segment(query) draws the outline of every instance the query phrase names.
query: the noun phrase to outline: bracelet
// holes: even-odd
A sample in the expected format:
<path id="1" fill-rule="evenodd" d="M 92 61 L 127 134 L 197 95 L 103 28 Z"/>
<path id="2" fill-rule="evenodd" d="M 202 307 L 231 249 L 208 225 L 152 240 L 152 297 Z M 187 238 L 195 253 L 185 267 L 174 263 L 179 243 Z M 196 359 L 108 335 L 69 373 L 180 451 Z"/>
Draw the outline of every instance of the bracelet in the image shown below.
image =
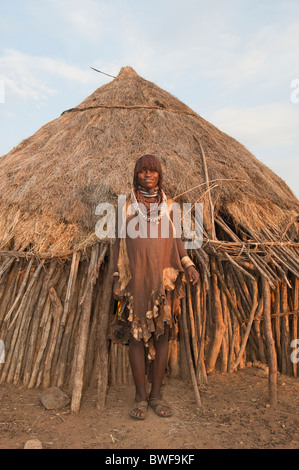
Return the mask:
<path id="1" fill-rule="evenodd" d="M 114 272 L 112 275 L 113 278 L 121 276 L 119 274 L 119 273 L 120 272 Z"/>
<path id="2" fill-rule="evenodd" d="M 186 270 L 188 267 L 193 266 L 195 267 L 195 265 L 189 256 L 186 256 L 181 259 L 181 263 L 184 270 Z"/>

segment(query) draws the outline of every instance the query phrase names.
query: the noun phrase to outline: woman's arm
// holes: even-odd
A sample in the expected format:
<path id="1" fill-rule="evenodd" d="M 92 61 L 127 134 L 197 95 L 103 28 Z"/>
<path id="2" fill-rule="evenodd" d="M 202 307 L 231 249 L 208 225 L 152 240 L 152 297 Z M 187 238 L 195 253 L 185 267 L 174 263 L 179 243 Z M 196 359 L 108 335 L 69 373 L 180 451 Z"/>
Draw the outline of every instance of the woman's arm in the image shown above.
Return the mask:
<path id="1" fill-rule="evenodd" d="M 118 214 L 116 214 L 116 235 L 113 247 L 113 264 L 114 268 L 113 279 L 113 296 L 115 300 L 122 300 L 123 297 L 120 294 L 120 285 L 118 269 L 119 256 L 120 246 L 120 240 L 118 236 Z"/>
<path id="2" fill-rule="evenodd" d="M 185 258 L 186 264 L 184 261 L 183 266 L 187 280 L 193 285 L 197 283 L 199 279 L 199 274 L 195 268 L 195 267 L 192 261 L 189 257 L 187 251 L 181 238 L 176 238 L 177 242 L 177 246 L 179 254 L 181 261 Z M 173 201 L 173 200 L 169 199 L 167 202 L 171 208 Z M 173 214 L 171 210 L 171 215 L 170 215 L 172 222 L 173 220 Z"/>
<path id="3" fill-rule="evenodd" d="M 181 259 L 186 256 L 188 256 L 188 254 L 186 250 L 183 242 L 181 238 L 177 238 L 177 245 L 179 253 L 180 259 Z"/>
<path id="4" fill-rule="evenodd" d="M 188 281 L 193 285 L 197 283 L 199 279 L 199 274 L 196 269 L 194 265 L 192 265 L 185 268 L 184 268 L 186 276 Z M 177 238 L 177 245 L 179 253 L 180 258 L 181 260 L 186 257 L 190 259 L 186 250 L 183 242 L 181 238 Z"/>

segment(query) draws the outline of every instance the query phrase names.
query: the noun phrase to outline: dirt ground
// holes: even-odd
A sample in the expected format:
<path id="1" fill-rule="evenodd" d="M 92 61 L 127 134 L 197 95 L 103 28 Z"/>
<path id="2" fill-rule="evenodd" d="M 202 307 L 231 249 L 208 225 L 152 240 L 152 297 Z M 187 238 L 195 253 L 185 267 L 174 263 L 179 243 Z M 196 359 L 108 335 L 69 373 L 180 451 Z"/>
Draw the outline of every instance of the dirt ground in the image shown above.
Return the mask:
<path id="1" fill-rule="evenodd" d="M 128 413 L 134 397 L 133 386 L 109 387 L 105 411 L 96 410 L 96 390 L 89 389 L 84 394 L 80 412 L 77 416 L 70 412 L 70 406 L 60 410 L 46 410 L 40 403 L 40 389 L 29 390 L 25 387 L 17 387 L 5 384 L 0 385 L 0 449 L 23 449 L 26 441 L 35 438 L 40 440 L 44 449 L 217 449 L 298 449 L 299 440 L 298 405 L 298 379 L 282 375 L 278 376 L 278 404 L 275 408 L 268 406 L 268 380 L 264 372 L 252 367 L 243 369 L 232 374 L 213 373 L 208 378 L 208 384 L 201 389 L 202 407 L 196 408 L 192 384 L 176 379 L 167 379 L 163 389 L 164 398 L 170 403 L 173 409 L 173 416 L 169 418 L 159 418 L 150 408 L 146 420 L 138 421 L 129 417 Z"/>

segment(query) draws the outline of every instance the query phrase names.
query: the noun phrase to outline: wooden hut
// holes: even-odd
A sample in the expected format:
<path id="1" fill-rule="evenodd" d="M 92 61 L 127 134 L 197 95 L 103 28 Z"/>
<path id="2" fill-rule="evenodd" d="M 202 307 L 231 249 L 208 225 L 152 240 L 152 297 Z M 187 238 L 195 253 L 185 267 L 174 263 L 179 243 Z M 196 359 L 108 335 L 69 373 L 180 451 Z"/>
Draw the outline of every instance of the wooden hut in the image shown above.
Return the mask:
<path id="1" fill-rule="evenodd" d="M 165 192 L 180 202 L 202 202 L 204 209 L 204 238 L 202 246 L 189 252 L 200 272 L 201 281 L 196 289 L 186 286 L 186 296 L 182 301 L 178 341 L 171 344 L 169 360 L 169 375 L 191 379 L 200 405 L 198 387 L 215 368 L 231 373 L 247 361 L 259 361 L 270 366 L 269 382 L 270 402 L 276 402 L 276 371 L 297 376 L 297 365 L 291 361 L 291 342 L 298 337 L 299 277 L 298 200 L 284 182 L 237 141 L 219 130 L 177 99 L 154 84 L 142 78 L 131 67 L 124 67 L 114 80 L 98 89 L 78 106 L 68 110 L 14 148 L 0 159 L 0 338 L 5 344 L 5 363 L 0 365 L 0 381 L 32 387 L 60 386 L 72 393 L 72 411 L 78 412 L 83 391 L 88 386 L 97 384 L 99 409 L 104 406 L 108 383 L 126 383 L 131 380 L 127 345 L 109 340 L 107 335 L 109 323 L 114 314 L 115 305 L 112 297 L 112 271 L 111 240 L 99 240 L 95 233 L 97 219 L 96 208 L 101 201 L 117 205 L 117 196 L 130 191 L 136 158 L 145 153 L 154 153 L 161 159 L 165 174 Z"/>

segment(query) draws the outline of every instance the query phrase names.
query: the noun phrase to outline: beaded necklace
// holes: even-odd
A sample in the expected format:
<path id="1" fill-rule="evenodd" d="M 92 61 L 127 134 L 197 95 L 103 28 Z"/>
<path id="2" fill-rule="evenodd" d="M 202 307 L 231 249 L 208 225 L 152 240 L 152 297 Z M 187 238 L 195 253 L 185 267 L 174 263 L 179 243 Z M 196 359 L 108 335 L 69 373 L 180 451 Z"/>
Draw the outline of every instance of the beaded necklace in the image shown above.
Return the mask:
<path id="1" fill-rule="evenodd" d="M 140 193 L 141 193 L 143 197 L 148 198 L 152 198 L 157 197 L 159 193 L 158 194 L 158 190 L 157 190 L 151 194 L 147 191 L 143 189 L 140 186 L 138 189 Z"/>
<path id="2" fill-rule="evenodd" d="M 151 217 L 146 214 L 142 209 L 142 208 L 138 202 L 135 194 L 134 189 L 132 189 L 131 194 L 131 199 L 132 205 L 135 210 L 144 220 L 158 224 L 159 224 L 160 221 L 162 217 L 166 212 L 168 208 L 167 202 L 167 198 L 163 190 L 161 190 L 162 194 L 162 198 L 160 214 L 154 217 Z M 158 210 L 158 205 L 157 208 Z"/>

